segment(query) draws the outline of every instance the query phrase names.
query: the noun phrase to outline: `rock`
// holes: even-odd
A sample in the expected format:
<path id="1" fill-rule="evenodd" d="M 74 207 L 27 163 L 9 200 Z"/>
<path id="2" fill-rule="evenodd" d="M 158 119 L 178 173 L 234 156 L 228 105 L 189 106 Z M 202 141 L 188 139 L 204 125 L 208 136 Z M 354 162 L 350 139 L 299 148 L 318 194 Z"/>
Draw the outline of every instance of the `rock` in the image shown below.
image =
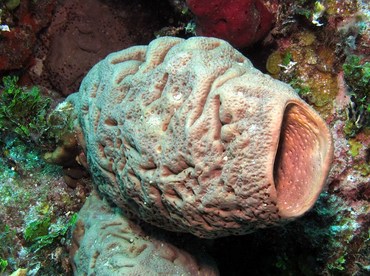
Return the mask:
<path id="1" fill-rule="evenodd" d="M 77 91 L 84 76 L 93 65 L 110 53 L 136 44 L 147 43 L 154 37 L 154 31 L 161 25 L 159 17 L 156 13 L 161 12 L 152 10 L 147 2 L 145 7 L 139 3 L 126 0 L 116 1 L 88 0 L 83 2 L 74 0 L 65 0 L 58 6 L 50 24 L 37 48 L 35 63 L 30 73 L 34 82 L 55 90 L 66 96 Z"/>
<path id="2" fill-rule="evenodd" d="M 21 70 L 23 71 L 33 63 L 33 54 L 38 35 L 42 29 L 48 25 L 51 19 L 52 11 L 55 5 L 55 0 L 43 0 L 37 1 L 25 0 L 23 1 L 9 1 L 6 3 L 7 7 L 5 8 L 5 3 L 1 3 L 2 8 L 1 13 L 0 23 L 4 24 L 8 24 L 9 31 L 0 31 L 0 72 L 3 74 L 7 73 L 12 70 Z"/>

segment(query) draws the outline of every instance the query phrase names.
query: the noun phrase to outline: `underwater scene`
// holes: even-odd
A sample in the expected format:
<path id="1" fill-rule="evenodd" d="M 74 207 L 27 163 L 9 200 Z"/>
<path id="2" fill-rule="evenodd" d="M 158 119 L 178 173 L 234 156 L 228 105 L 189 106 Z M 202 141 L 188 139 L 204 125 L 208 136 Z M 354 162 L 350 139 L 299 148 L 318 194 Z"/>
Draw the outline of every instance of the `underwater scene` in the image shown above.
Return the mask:
<path id="1" fill-rule="evenodd" d="M 115 275 L 263 276 L 370 275 L 370 1 L 366 0 L 228 0 L 0 0 L 0 276 Z"/>

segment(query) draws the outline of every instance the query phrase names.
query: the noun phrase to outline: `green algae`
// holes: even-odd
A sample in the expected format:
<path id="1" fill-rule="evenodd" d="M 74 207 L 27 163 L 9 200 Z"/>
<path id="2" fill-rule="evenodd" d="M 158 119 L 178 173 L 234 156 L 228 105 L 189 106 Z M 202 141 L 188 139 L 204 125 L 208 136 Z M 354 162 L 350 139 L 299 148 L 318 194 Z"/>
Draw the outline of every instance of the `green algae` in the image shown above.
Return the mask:
<path id="1" fill-rule="evenodd" d="M 40 219 L 29 222 L 24 231 L 24 237 L 26 241 L 30 244 L 29 250 L 33 252 L 37 252 L 43 248 L 52 244 L 67 234 L 67 233 L 75 224 L 77 220 L 77 214 L 73 214 L 69 220 L 59 218 L 55 223 L 53 223 L 49 213 L 48 215 Z"/>
<path id="2" fill-rule="evenodd" d="M 360 142 L 354 139 L 349 139 L 348 141 L 350 148 L 349 147 L 349 152 L 352 157 L 355 157 L 359 155 L 360 151 L 363 146 L 364 145 Z"/>
<path id="3" fill-rule="evenodd" d="M 361 175 L 365 177 L 369 177 L 370 175 L 370 163 L 366 163 L 364 162 L 362 163 L 356 164 L 354 165 L 354 169 L 358 171 Z"/>
<path id="4" fill-rule="evenodd" d="M 29 222 L 29 223 L 24 230 L 23 234 L 26 241 L 29 242 L 34 242 L 41 236 L 47 235 L 48 233 L 48 229 L 51 225 L 51 222 L 50 217 L 45 217 L 45 218 Z"/>
<path id="5" fill-rule="evenodd" d="M 370 124 L 370 62 L 361 62 L 361 56 L 351 55 L 347 57 L 346 61 L 343 65 L 344 78 L 349 89 L 349 92 L 351 96 L 351 104 L 348 110 L 346 126 L 345 127 L 345 133 L 350 137 L 354 137 L 358 133 L 364 128 L 369 128 Z"/>
<path id="6" fill-rule="evenodd" d="M 8 265 L 8 261 L 1 258 L 0 259 L 0 273 L 4 272 L 6 268 Z"/>
<path id="7" fill-rule="evenodd" d="M 4 273 L 10 273 L 20 267 L 34 268 L 41 267 L 50 267 L 50 262 L 55 262 L 49 258 L 44 258 L 59 248 L 65 248 L 64 243 L 65 238 L 70 235 L 70 230 L 76 219 L 76 199 L 73 192 L 62 180 L 62 168 L 46 163 L 42 158 L 42 152 L 34 147 L 30 148 L 30 144 L 26 143 L 17 136 L 13 134 L 1 137 L 2 149 L 0 153 L 0 203 L 1 207 L 0 213 L 0 257 L 8 263 Z M 60 264 L 51 270 L 60 270 Z"/>
<path id="8" fill-rule="evenodd" d="M 40 90 L 35 86 L 29 89 L 21 87 L 17 84 L 18 80 L 18 76 L 8 76 L 3 78 L 3 83 L 2 92 L 0 96 L 0 132 L 13 133 L 17 134 L 19 138 L 25 141 L 30 141 L 39 142 L 45 136 L 48 129 L 47 120 L 47 112 L 49 108 L 51 100 L 42 96 Z"/>

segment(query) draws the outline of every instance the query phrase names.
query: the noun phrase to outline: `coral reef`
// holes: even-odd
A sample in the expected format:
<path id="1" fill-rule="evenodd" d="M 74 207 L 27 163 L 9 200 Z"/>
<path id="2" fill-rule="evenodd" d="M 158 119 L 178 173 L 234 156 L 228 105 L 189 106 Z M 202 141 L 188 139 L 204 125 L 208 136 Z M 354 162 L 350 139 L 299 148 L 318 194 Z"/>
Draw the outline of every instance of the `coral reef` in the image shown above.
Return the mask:
<path id="1" fill-rule="evenodd" d="M 221 275 L 368 275 L 370 271 L 369 255 L 370 201 L 370 136 L 368 120 L 368 65 L 370 61 L 370 11 L 368 1 L 306 0 L 260 0 L 243 3 L 262 3 L 273 15 L 273 28 L 266 37 L 242 51 L 260 71 L 266 71 L 275 78 L 291 84 L 303 99 L 321 114 L 329 125 L 334 141 L 334 157 L 327 184 L 313 208 L 303 216 L 287 224 L 259 230 L 246 235 L 203 240 L 189 234 L 167 232 L 135 219 L 129 225 L 146 233 L 143 243 L 151 244 L 152 239 L 165 240 L 169 248 L 180 248 L 199 261 L 196 252 L 207 252 L 215 259 Z M 0 0 L 0 75 L 18 76 L 20 85 L 40 84 L 39 93 L 52 99 L 50 103 L 52 109 L 61 101 L 60 96 L 77 91 L 81 80 L 92 65 L 109 53 L 133 45 L 146 44 L 155 37 L 168 35 L 186 38 L 202 31 L 201 16 L 191 12 L 185 3 L 205 3 L 204 11 L 223 1 L 149 0 L 89 0 L 84 7 L 79 0 Z M 49 116 L 40 116 L 41 123 L 32 123 L 29 136 L 7 121 L 0 132 L 0 275 L 73 275 L 71 261 L 68 257 L 71 239 L 70 228 L 90 189 L 90 184 L 81 165 L 88 167 L 86 157 L 76 145 L 76 136 L 72 133 L 73 119 L 69 113 L 72 103 L 64 102 Z M 27 111 L 32 111 L 27 105 L 38 97 L 36 93 L 24 94 L 33 89 L 18 86 L 22 92 L 12 106 L 22 109 L 13 118 L 27 128 L 31 118 L 15 118 Z M 219 16 L 221 25 L 227 22 L 234 27 L 247 21 L 240 18 L 241 9 L 236 11 L 234 21 L 226 16 L 230 10 L 225 9 L 225 13 L 216 12 L 203 19 L 213 19 Z M 249 11 L 252 27 L 239 30 L 244 34 L 259 35 L 255 28 L 260 19 L 255 5 Z M 0 97 L 4 98 L 0 107 L 5 112 L 11 109 L 4 101 L 10 94 L 1 85 Z M 120 211 L 104 203 L 104 213 L 117 218 Z M 227 1 L 230 8 L 242 1 Z M 44 156 L 48 162 L 58 163 L 62 168 L 45 162 Z M 84 270 L 87 264 L 77 264 Z M 177 191 L 170 191 L 175 199 Z M 79 251 L 84 251 L 90 253 L 84 246 Z M 90 15 L 86 7 L 93 9 Z M 83 245 L 89 243 L 82 238 Z M 101 268 L 98 261 L 96 271 Z M 133 244 L 127 243 L 129 250 Z M 214 24 L 209 30 L 219 25 Z"/>
<path id="2" fill-rule="evenodd" d="M 369 131 L 366 122 L 368 116 L 367 110 L 369 84 L 367 74 L 368 69 L 370 28 L 369 27 L 369 9 L 363 1 L 316 1 L 314 5 L 308 1 L 301 1 L 295 4 L 289 3 L 283 4 L 282 11 L 287 11 L 287 18 L 283 12 L 279 18 L 286 22 L 278 22 L 281 29 L 273 31 L 278 47 L 270 56 L 267 63 L 267 69 L 274 77 L 291 83 L 300 95 L 317 110 L 330 124 L 335 147 L 333 166 L 328 181 L 327 192 L 322 194 L 317 206 L 310 217 L 311 221 L 302 220 L 298 222 L 304 230 L 305 236 L 300 238 L 311 251 L 310 256 L 313 266 L 321 269 L 313 270 L 314 275 L 366 275 L 369 271 L 368 257 L 369 253 L 368 237 L 369 221 L 369 164 Z M 288 247 L 283 246 L 286 255 L 280 270 L 291 271 L 302 268 L 294 268 L 293 262 L 303 262 L 294 257 L 297 253 L 289 252 Z M 287 226 L 288 236 L 296 234 Z"/>
<path id="3" fill-rule="evenodd" d="M 0 274 L 9 275 L 11 271 L 15 271 L 19 268 L 26 268 L 28 275 L 67 275 L 71 270 L 68 255 L 70 228 L 74 221 L 76 214 L 84 202 L 90 185 L 87 179 L 81 180 L 74 190 L 69 188 L 64 181 L 61 168 L 45 163 L 42 158 L 42 154 L 37 148 L 30 149 L 30 144 L 10 135 L 1 136 L 0 143 L 1 147 L 0 158 L 0 221 Z"/>
<path id="4" fill-rule="evenodd" d="M 251 45 L 265 36 L 272 26 L 273 17 L 269 10 L 265 7 L 263 1 L 257 0 L 238 0 L 234 1 L 216 0 L 209 1 L 199 0 L 187 0 L 186 2 L 189 8 L 195 16 L 197 27 L 196 31 L 197 35 L 221 38 L 227 41 L 234 46 L 240 48 L 246 47 Z"/>
<path id="5" fill-rule="evenodd" d="M 90 170 L 99 190 L 120 207 L 159 227 L 174 231 L 190 232 L 198 236 L 210 238 L 234 234 L 242 234 L 300 216 L 314 204 L 324 184 L 330 165 L 332 153 L 332 143 L 330 134 L 323 120 L 299 98 L 290 87 L 263 74 L 252 67 L 249 61 L 224 41 L 212 38 L 193 38 L 186 40 L 167 37 L 154 40 L 147 46 L 137 46 L 110 55 L 91 70 L 84 80 L 78 93 L 67 98 L 73 103 L 78 117 L 77 132 L 82 130 L 84 146 Z"/>

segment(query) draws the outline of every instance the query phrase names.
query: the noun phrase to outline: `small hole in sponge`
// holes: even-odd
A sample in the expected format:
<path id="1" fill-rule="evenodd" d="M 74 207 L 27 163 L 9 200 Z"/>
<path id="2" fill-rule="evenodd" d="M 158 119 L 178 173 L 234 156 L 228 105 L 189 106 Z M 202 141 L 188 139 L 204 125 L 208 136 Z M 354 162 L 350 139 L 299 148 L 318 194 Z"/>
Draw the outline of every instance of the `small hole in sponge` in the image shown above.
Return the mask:
<path id="1" fill-rule="evenodd" d="M 109 126 L 117 126 L 117 124 L 118 124 L 116 120 L 112 118 L 108 118 L 105 120 L 105 124 Z"/>

